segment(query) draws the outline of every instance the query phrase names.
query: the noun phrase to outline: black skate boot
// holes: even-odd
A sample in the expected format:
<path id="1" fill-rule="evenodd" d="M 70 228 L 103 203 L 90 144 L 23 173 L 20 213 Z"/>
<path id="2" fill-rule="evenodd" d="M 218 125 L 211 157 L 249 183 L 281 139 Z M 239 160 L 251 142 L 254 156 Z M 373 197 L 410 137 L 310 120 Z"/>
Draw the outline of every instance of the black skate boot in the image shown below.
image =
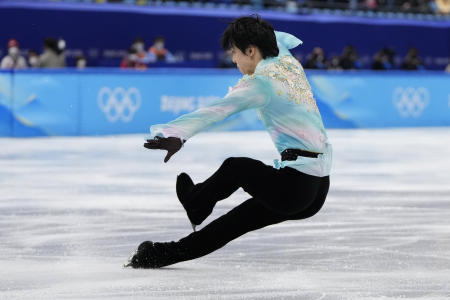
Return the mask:
<path id="1" fill-rule="evenodd" d="M 199 188 L 199 184 L 195 185 L 189 175 L 185 173 L 181 173 L 181 174 L 177 176 L 176 190 L 177 196 L 180 202 L 183 206 L 191 223 L 193 230 L 196 231 L 196 226 L 201 224 L 209 215 L 212 211 L 213 207 L 197 208 L 190 206 L 190 197 L 194 193 L 196 188 Z"/>
<path id="2" fill-rule="evenodd" d="M 162 243 L 149 241 L 145 241 L 139 245 L 138 249 L 131 255 L 124 267 L 141 268 L 159 268 L 187 260 L 189 259 L 187 250 L 175 242 L 164 242 Z"/>

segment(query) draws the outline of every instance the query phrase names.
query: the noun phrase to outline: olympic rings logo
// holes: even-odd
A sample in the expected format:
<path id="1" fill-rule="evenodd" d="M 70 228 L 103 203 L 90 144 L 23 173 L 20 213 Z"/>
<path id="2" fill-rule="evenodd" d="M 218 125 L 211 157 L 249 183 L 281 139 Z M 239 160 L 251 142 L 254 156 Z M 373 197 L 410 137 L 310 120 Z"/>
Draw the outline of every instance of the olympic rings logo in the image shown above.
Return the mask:
<path id="1" fill-rule="evenodd" d="M 416 88 L 410 86 L 405 88 L 401 87 L 396 88 L 393 93 L 393 102 L 402 117 L 412 117 L 416 118 L 420 116 L 430 102 L 430 96 L 429 92 L 426 88 L 422 87 Z"/>
<path id="2" fill-rule="evenodd" d="M 113 123 L 120 119 L 120 120 L 124 122 L 131 122 L 136 111 L 140 108 L 141 102 L 141 95 L 138 89 L 134 87 L 130 87 L 130 88 L 126 90 L 122 87 L 117 87 L 113 89 L 106 87 L 102 87 L 99 92 L 97 99 L 99 108 L 104 112 L 108 120 Z"/>

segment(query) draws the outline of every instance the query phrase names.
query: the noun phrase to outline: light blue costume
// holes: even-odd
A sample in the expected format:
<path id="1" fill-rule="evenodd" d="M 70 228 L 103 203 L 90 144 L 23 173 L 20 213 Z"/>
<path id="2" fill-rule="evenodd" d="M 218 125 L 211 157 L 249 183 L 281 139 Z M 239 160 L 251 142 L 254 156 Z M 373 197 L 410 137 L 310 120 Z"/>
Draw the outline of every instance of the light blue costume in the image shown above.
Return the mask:
<path id="1" fill-rule="evenodd" d="M 289 50 L 299 45 L 303 42 L 288 33 L 280 32 L 275 32 L 279 49 L 279 56 L 261 60 L 256 67 L 254 74 L 244 76 L 228 93 L 224 98 L 198 110 L 180 117 L 166 124 L 153 125 L 150 129 L 152 138 L 156 136 L 169 137 L 178 137 L 185 140 L 213 124 L 222 120 L 231 115 L 247 109 L 256 109 L 260 118 L 270 135 L 279 153 L 286 149 L 300 149 L 312 152 L 320 153 L 317 158 L 311 158 L 299 156 L 296 161 L 274 161 L 276 168 L 291 167 L 310 175 L 322 177 L 329 175 L 331 166 L 332 148 L 328 140 L 321 117 L 302 66 L 291 54 Z"/>

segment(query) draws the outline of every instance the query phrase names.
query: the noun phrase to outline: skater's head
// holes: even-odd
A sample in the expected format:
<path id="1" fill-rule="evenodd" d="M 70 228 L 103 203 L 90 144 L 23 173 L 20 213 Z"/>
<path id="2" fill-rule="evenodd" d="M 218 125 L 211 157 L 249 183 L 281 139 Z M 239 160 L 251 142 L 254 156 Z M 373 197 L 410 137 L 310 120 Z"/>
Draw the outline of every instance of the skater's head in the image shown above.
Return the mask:
<path id="1" fill-rule="evenodd" d="M 234 63 L 236 63 L 239 70 L 244 74 L 253 74 L 257 64 L 263 59 L 278 56 L 279 51 L 273 27 L 267 22 L 261 19 L 258 15 L 250 17 L 241 17 L 236 19 L 231 23 L 229 25 L 222 35 L 222 48 L 227 51 L 229 51 Z"/>

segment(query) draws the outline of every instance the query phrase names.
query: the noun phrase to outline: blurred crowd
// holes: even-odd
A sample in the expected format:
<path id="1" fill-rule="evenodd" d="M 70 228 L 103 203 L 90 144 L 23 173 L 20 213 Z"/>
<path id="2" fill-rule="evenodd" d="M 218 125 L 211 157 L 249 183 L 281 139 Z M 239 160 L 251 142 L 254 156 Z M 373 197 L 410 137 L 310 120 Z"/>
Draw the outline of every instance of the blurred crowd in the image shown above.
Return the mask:
<path id="1" fill-rule="evenodd" d="M 43 49 L 41 54 L 33 49 L 22 51 L 18 40 L 11 38 L 7 44 L 7 54 L 1 60 L 0 65 L 0 69 L 15 69 L 38 68 L 63 68 L 67 66 L 65 49 L 67 45 L 63 39 L 56 39 L 48 36 L 43 42 Z M 146 50 L 144 40 L 139 37 L 135 39 L 120 63 L 120 67 L 124 69 L 146 69 L 148 65 L 159 62 L 172 63 L 178 62 L 177 60 L 168 49 L 165 48 L 165 38 L 161 36 L 155 39 L 153 44 Z M 73 68 L 83 69 L 88 66 L 86 57 L 81 53 L 75 57 Z"/>
<path id="2" fill-rule="evenodd" d="M 13 38 L 10 39 L 7 44 L 7 54 L 2 59 L 0 63 L 0 69 L 14 69 L 37 68 L 62 68 L 67 66 L 65 52 L 66 42 L 62 39 L 56 39 L 48 36 L 43 42 L 43 50 L 40 55 L 37 50 L 31 49 L 24 53 L 21 51 L 19 42 Z M 75 58 L 75 65 L 80 68 L 84 68 L 86 65 L 86 58 L 82 55 Z"/>
<path id="3" fill-rule="evenodd" d="M 305 69 L 334 70 L 356 70 L 361 69 L 384 70 L 424 70 L 425 66 L 416 48 L 411 47 L 404 57 L 397 57 L 394 49 L 385 47 L 376 52 L 370 62 L 362 63 L 355 48 L 351 45 L 346 45 L 340 54 L 332 54 L 328 56 L 321 47 L 316 47 L 305 57 L 294 54 L 303 65 Z M 65 40 L 48 37 L 43 42 L 43 50 L 40 54 L 35 50 L 21 51 L 19 41 L 11 37 L 7 44 L 7 53 L 1 60 L 0 69 L 9 69 L 42 68 L 62 68 L 67 66 L 65 49 L 66 45 Z M 152 46 L 146 48 L 144 39 L 138 36 L 128 49 L 120 63 L 120 68 L 129 69 L 144 70 L 153 65 L 157 67 L 167 64 L 184 62 L 173 55 L 166 47 L 164 37 L 160 36 L 153 40 Z M 223 53 L 217 68 L 234 68 L 235 66 L 229 54 Z M 88 66 L 87 58 L 80 52 L 75 58 L 72 67 L 83 69 Z M 450 63 L 446 66 L 446 71 L 450 73 Z"/>
<path id="4" fill-rule="evenodd" d="M 352 10 L 378 11 L 383 12 L 408 13 L 420 13 L 429 14 L 433 13 L 440 14 L 446 14 L 450 13 L 450 1 L 446 0 L 348 0 L 313 0 L 311 4 L 315 7 L 322 8 Z"/>
<path id="5" fill-rule="evenodd" d="M 159 62 L 173 63 L 177 62 L 176 58 L 172 54 L 165 46 L 165 37 L 159 36 L 154 40 L 153 45 L 146 49 L 144 40 L 140 37 L 136 38 L 133 43 L 128 50 L 128 53 L 123 59 L 120 66 L 121 68 L 146 69 L 148 64 Z"/>
<path id="6" fill-rule="evenodd" d="M 315 47 L 312 52 L 308 55 L 306 60 L 304 63 L 304 67 L 308 69 L 322 69 L 341 70 L 362 69 L 358 55 L 354 47 L 348 44 L 343 50 L 341 55 L 332 55 L 328 60 L 323 49 L 319 47 Z M 425 69 L 424 65 L 419 56 L 418 50 L 413 47 L 409 49 L 405 57 L 402 59 L 400 64 L 396 64 L 394 60 L 395 51 L 391 48 L 385 47 L 375 53 L 373 57 L 370 69 L 375 70 L 392 70 L 396 69 L 409 70 L 421 70 Z"/>

